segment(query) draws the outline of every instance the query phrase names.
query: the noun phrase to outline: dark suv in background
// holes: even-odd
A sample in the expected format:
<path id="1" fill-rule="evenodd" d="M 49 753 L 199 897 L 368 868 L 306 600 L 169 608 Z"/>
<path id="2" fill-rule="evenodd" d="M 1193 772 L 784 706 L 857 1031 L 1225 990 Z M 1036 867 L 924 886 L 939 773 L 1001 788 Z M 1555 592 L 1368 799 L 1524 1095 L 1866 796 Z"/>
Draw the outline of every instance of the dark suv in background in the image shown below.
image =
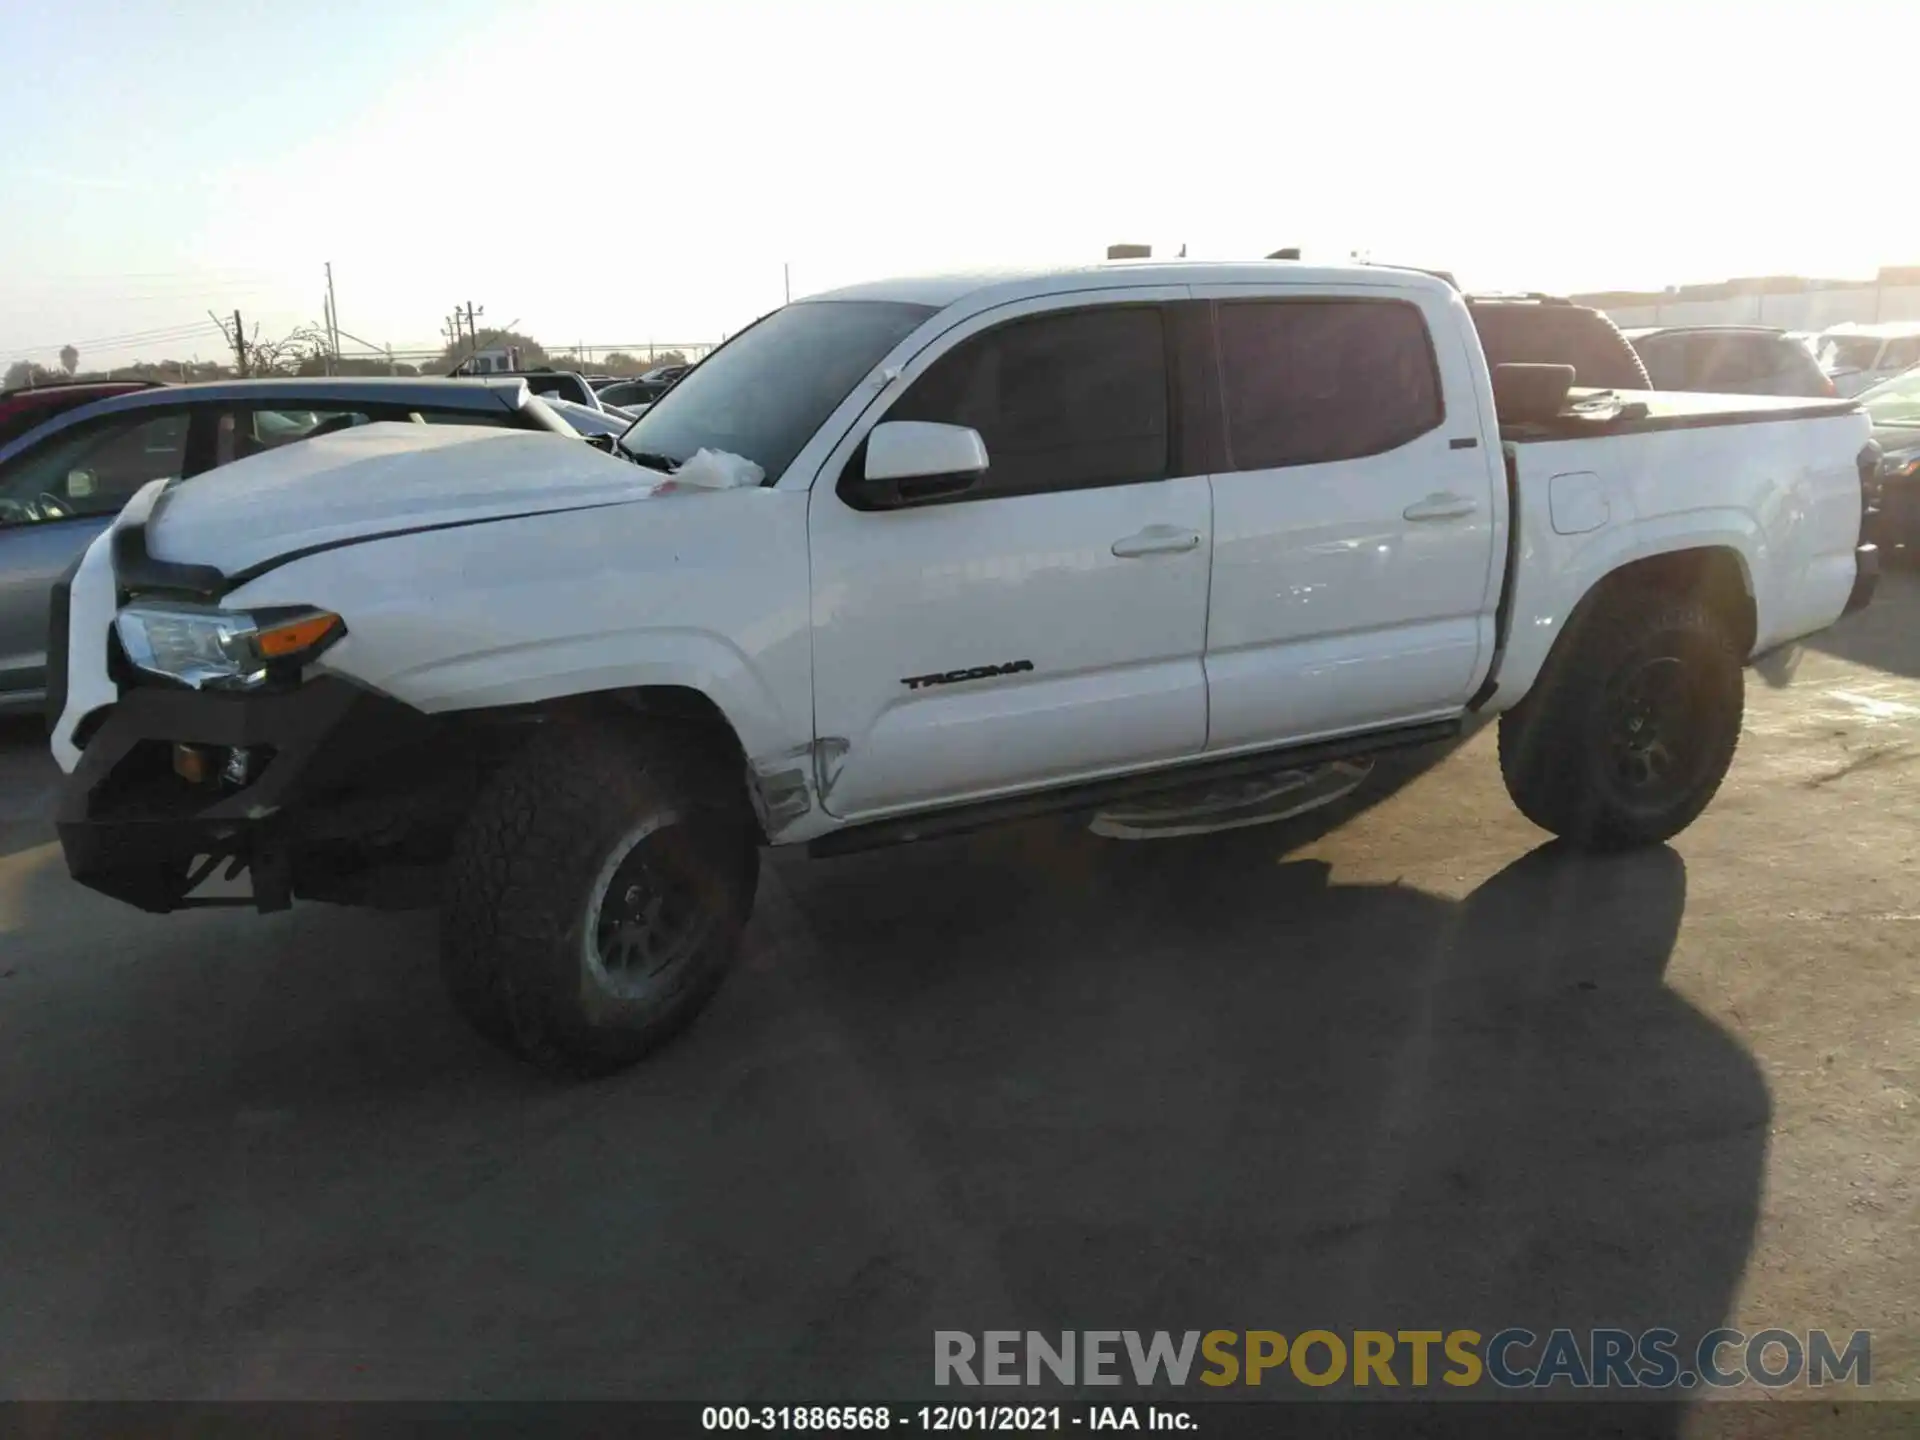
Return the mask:
<path id="1" fill-rule="evenodd" d="M 1807 346 L 1781 330 L 1766 327 L 1714 326 L 1635 329 L 1625 332 L 1644 364 L 1657 390 L 1818 397 L 1835 397 L 1835 387 Z"/>

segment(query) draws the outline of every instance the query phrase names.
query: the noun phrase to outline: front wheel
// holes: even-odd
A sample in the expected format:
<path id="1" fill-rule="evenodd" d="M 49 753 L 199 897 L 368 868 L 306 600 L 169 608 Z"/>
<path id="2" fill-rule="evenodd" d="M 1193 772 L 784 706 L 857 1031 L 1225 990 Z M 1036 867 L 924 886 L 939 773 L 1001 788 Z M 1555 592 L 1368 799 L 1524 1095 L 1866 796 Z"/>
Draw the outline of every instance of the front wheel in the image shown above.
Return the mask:
<path id="1" fill-rule="evenodd" d="M 479 797 L 450 858 L 441 947 L 443 975 L 456 1008 L 487 1038 L 540 1067 L 569 1074 L 600 1075 L 628 1066 L 679 1031 L 716 992 L 738 949 L 757 881 L 759 852 L 740 788 L 711 749 L 661 726 L 632 734 L 613 727 L 555 723 L 501 770 Z"/>
<path id="2" fill-rule="evenodd" d="M 1691 598 L 1617 591 L 1601 596 L 1556 648 L 1528 696 L 1499 722 L 1499 754 L 1503 778 L 1516 806 L 1533 822 L 1565 839 L 1594 848 L 1618 848 L 1659 843 L 1684 830 L 1706 807 L 1728 771 L 1739 739 L 1744 705 L 1743 661 L 1725 623 L 1707 606 Z"/>

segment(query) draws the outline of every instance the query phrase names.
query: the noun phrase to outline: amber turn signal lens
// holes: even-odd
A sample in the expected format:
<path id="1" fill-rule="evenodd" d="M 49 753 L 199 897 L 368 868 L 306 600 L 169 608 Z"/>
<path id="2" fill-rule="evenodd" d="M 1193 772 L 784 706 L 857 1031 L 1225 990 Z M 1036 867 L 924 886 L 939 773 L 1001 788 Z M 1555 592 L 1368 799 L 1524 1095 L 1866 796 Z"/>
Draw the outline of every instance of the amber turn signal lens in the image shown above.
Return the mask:
<path id="1" fill-rule="evenodd" d="M 258 630 L 255 642 L 258 653 L 266 659 L 279 658 L 302 652 L 319 643 L 341 625 L 340 617 L 330 612 L 304 617 Z"/>
<path id="2" fill-rule="evenodd" d="M 211 757 L 208 751 L 196 746 L 176 743 L 173 747 L 172 768 L 177 775 L 191 784 L 199 784 L 205 782 L 211 774 Z"/>

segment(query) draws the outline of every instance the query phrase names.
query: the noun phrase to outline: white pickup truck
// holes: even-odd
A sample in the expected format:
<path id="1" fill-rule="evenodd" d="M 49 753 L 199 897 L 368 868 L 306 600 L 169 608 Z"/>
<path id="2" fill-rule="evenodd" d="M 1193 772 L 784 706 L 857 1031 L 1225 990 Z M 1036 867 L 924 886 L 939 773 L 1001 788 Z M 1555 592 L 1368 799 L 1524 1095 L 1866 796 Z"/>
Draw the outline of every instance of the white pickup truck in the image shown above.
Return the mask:
<path id="1" fill-rule="evenodd" d="M 141 491 L 57 593 L 52 692 L 62 843 L 77 880 L 151 911 L 217 902 L 280 909 L 296 897 L 380 904 L 439 897 L 444 968 L 455 1003 L 482 1032 L 529 1060 L 580 1073 L 629 1064 L 701 1007 L 736 951 L 767 843 L 838 855 L 1051 809 L 1083 810 L 1441 739 L 1496 711 L 1504 782 L 1527 817 L 1574 842 L 1603 846 L 1657 843 L 1693 821 L 1727 772 L 1741 728 L 1744 662 L 1866 604 L 1878 567 L 1859 539 L 1870 426 L 1850 402 L 1574 390 L 1555 366 L 1487 366 L 1462 299 L 1442 281 L 1408 271 L 1269 264 L 1160 264 L 876 283 L 791 304 L 739 334 L 649 410 L 610 452 L 542 435 L 371 425 Z M 201 889 L 219 866 L 250 871 L 250 896 Z"/>

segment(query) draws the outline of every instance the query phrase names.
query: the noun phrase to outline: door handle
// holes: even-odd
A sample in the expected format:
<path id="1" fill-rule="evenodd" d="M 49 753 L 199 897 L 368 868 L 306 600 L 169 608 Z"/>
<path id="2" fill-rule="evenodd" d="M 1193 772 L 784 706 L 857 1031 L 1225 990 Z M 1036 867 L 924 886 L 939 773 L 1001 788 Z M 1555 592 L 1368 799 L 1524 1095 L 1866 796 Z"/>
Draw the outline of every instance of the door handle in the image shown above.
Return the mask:
<path id="1" fill-rule="evenodd" d="M 1189 552 L 1201 545 L 1202 536 L 1197 532 L 1167 525 L 1152 525 L 1132 535 L 1113 542 L 1110 553 L 1119 558 L 1134 558 L 1158 554 L 1173 554 Z"/>
<path id="2" fill-rule="evenodd" d="M 1474 513 L 1477 509 L 1477 503 L 1470 497 L 1451 492 L 1435 492 L 1405 509 L 1402 514 L 1406 520 L 1418 522 L 1458 518 Z"/>

